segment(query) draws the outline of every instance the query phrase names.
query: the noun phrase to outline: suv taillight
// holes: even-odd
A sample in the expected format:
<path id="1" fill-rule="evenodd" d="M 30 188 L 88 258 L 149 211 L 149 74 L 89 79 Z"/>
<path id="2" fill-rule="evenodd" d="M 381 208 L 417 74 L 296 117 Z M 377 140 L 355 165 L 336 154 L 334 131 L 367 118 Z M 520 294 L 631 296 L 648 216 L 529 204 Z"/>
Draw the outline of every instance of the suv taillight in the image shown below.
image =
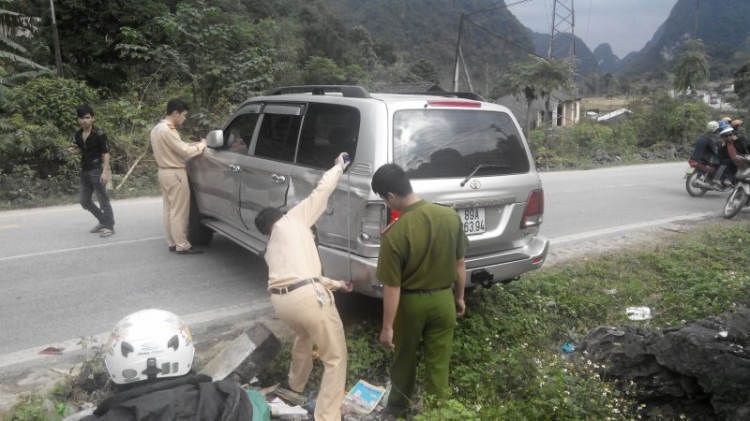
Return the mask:
<path id="1" fill-rule="evenodd" d="M 520 227 L 522 229 L 540 226 L 543 220 L 544 206 L 544 194 L 542 189 L 537 189 L 530 193 L 526 203 Z"/>

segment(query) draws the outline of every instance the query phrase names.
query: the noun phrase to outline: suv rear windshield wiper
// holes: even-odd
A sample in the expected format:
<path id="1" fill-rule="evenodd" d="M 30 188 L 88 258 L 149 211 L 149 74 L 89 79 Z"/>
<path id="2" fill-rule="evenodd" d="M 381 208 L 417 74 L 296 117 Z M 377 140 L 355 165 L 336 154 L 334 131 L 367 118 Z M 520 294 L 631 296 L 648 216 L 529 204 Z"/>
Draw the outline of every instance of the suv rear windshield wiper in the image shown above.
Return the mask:
<path id="1" fill-rule="evenodd" d="M 497 164 L 480 164 L 475 167 L 475 169 L 460 183 L 460 187 L 463 187 L 480 169 L 485 168 L 510 168 L 510 166 L 509 165 Z"/>

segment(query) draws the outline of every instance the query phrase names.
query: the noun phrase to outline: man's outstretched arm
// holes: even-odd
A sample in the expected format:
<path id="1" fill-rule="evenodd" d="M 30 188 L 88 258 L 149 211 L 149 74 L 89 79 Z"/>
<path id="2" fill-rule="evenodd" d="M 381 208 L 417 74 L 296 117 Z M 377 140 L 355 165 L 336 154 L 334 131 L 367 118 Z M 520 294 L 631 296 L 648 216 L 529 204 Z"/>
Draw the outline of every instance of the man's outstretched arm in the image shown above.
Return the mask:
<path id="1" fill-rule="evenodd" d="M 306 226 L 312 226 L 322 214 L 325 210 L 328 199 L 335 189 L 339 179 L 348 163 L 343 160 L 347 153 L 341 153 L 335 160 L 335 165 L 323 175 L 317 186 L 310 195 L 290 210 L 287 214 L 288 217 L 302 220 Z"/>

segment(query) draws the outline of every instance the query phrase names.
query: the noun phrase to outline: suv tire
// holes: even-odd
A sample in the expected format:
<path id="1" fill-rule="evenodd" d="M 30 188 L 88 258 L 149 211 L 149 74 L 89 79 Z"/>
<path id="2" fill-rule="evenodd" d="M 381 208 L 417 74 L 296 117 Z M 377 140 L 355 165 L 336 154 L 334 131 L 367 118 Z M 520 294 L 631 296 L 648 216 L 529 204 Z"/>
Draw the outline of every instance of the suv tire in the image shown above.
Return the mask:
<path id="1" fill-rule="evenodd" d="M 197 200 L 191 183 L 190 188 L 190 207 L 187 238 L 191 245 L 203 247 L 207 246 L 211 243 L 213 236 L 213 231 L 200 222 L 201 218 L 202 218 L 198 210 Z"/>

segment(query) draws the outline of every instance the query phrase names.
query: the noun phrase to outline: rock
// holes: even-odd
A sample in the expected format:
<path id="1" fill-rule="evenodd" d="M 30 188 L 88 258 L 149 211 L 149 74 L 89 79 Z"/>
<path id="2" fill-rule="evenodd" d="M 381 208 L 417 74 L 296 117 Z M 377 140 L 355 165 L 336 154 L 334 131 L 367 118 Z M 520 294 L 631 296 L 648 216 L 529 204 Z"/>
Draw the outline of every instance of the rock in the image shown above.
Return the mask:
<path id="1" fill-rule="evenodd" d="M 248 382 L 260 372 L 273 358 L 281 350 L 281 344 L 278 338 L 262 323 L 256 323 L 245 331 L 210 361 L 200 373 L 208 375 L 216 381 L 222 380 L 233 373 L 239 375 L 244 382 Z"/>
<path id="2" fill-rule="evenodd" d="M 744 307 L 725 321 L 716 316 L 661 330 L 654 330 L 632 325 L 624 325 L 616 328 L 600 327 L 591 331 L 576 348 L 576 353 L 606 366 L 599 372 L 607 379 L 618 380 L 621 387 L 626 389 L 633 382 L 637 399 L 651 409 L 653 415 L 657 414 L 685 413 L 694 419 L 707 420 L 746 420 L 750 414 L 750 319 L 750 309 Z"/>

